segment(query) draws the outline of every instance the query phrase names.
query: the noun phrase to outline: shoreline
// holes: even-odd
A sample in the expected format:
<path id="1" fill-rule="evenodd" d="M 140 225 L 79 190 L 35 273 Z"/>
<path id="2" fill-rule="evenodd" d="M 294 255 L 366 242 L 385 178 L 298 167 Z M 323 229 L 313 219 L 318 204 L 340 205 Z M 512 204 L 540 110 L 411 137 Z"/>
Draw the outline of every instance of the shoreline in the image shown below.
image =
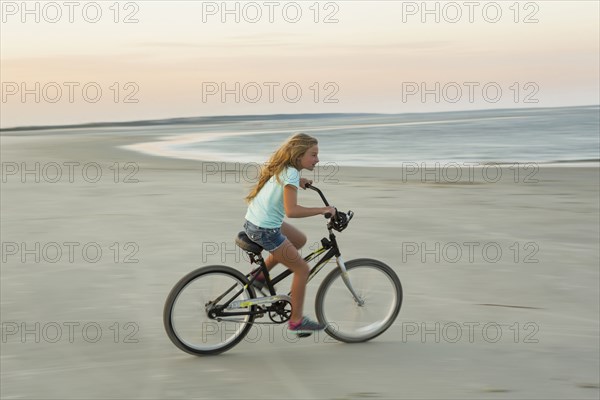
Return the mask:
<path id="1" fill-rule="evenodd" d="M 192 159 L 166 156 L 130 150 L 129 146 L 139 143 L 140 138 L 136 135 L 88 135 L 76 137 L 71 135 L 31 136 L 17 138 L 0 136 L 0 141 L 3 147 L 3 164 L 22 162 L 22 157 L 11 155 L 21 153 L 10 148 L 38 141 L 52 148 L 52 151 L 31 152 L 27 158 L 36 159 L 41 163 L 56 160 L 64 160 L 81 164 L 96 163 L 103 159 L 123 164 L 132 163 L 141 171 L 158 167 L 173 170 L 181 169 L 198 173 L 203 183 L 210 181 L 225 183 L 241 183 L 247 188 L 256 183 L 258 167 L 263 163 Z M 417 162 L 406 162 L 400 166 L 341 166 L 331 163 L 321 162 L 314 171 L 302 171 L 302 177 L 313 180 L 314 184 L 337 186 L 342 182 L 362 181 L 387 182 L 394 185 L 411 184 L 460 185 L 512 183 L 527 184 L 536 184 L 547 175 L 555 173 L 568 174 L 570 170 L 600 172 L 600 163 L 585 161 L 573 163 L 563 162 L 555 163 L 467 164 L 457 167 L 453 164 L 424 164 Z M 22 169 L 17 165 L 18 172 L 7 179 L 18 177 L 19 173 L 26 175 L 26 168 Z M 62 174 L 66 180 L 68 167 L 62 164 Z M 54 144 L 58 141 L 65 142 L 66 146 Z M 109 169 L 111 164 L 105 164 L 102 168 Z M 89 156 L 92 146 L 94 156 Z M 154 135 L 159 138 L 165 135 Z"/>
<path id="2" fill-rule="evenodd" d="M 438 167 L 485 168 L 490 165 L 507 167 L 533 164 L 537 167 L 600 167 L 600 155 L 596 150 L 598 143 L 597 134 L 589 130 L 599 123 L 596 115 L 590 112 L 600 107 L 595 106 L 558 107 L 556 112 L 549 114 L 547 108 L 514 109 L 422 113 L 416 117 L 411 114 L 355 114 L 340 114 L 295 115 L 179 118 L 148 121 L 132 121 L 119 124 L 95 124 L 74 126 L 68 129 L 57 127 L 47 130 L 0 131 L 0 138 L 7 142 L 29 137 L 63 136 L 67 137 L 102 136 L 108 140 L 119 137 L 131 139 L 116 144 L 122 149 L 148 155 L 183 160 L 248 164 L 264 163 L 283 137 L 302 130 L 308 133 L 319 132 L 323 135 L 323 156 L 330 158 L 320 162 L 337 167 L 391 168 Z M 529 118 L 526 123 L 499 122 L 495 120 L 518 119 Z M 560 115 L 575 118 L 571 125 L 565 125 Z M 361 133 L 364 128 L 373 128 L 373 135 L 363 137 Z M 540 119 L 552 123 L 555 129 L 548 129 L 539 123 Z M 391 126 L 397 134 L 387 135 Z M 374 145 L 380 139 L 386 146 Z M 582 133 L 575 133 L 579 125 Z M 411 125 L 424 126 L 412 129 Z M 270 144 L 263 143 L 267 138 Z"/>
<path id="3" fill-rule="evenodd" d="M 150 141 L 140 142 L 119 146 L 122 149 L 152 156 L 184 160 L 190 160 L 204 162 L 218 162 L 244 164 L 257 164 L 257 162 L 248 160 L 248 156 L 241 157 L 242 161 L 234 160 L 230 157 L 219 155 L 211 157 L 210 153 L 188 154 L 171 148 L 175 146 L 180 146 L 192 143 L 198 143 L 205 140 L 209 140 L 213 137 L 209 137 L 199 141 L 198 134 L 184 134 L 182 135 L 160 136 L 158 141 Z M 600 168 L 600 159 L 572 159 L 568 160 L 538 161 L 470 161 L 454 160 L 402 161 L 399 166 L 394 164 L 386 165 L 360 165 L 352 164 L 344 165 L 340 163 L 335 163 L 341 167 L 368 168 L 402 168 L 406 166 L 424 166 L 429 167 L 441 165 L 448 168 L 457 166 L 460 167 L 469 167 L 482 168 L 493 165 L 507 167 L 518 165 L 530 165 L 534 164 L 541 167 L 596 167 Z"/>
<path id="4" fill-rule="evenodd" d="M 186 156 L 176 151 L 165 150 L 163 144 L 184 144 L 197 134 L 181 135 L 152 134 L 143 136 L 144 141 L 140 141 L 142 136 L 122 139 L 126 144 L 114 144 L 114 148 L 121 151 L 130 152 L 146 156 L 183 161 L 204 162 L 213 162 L 238 165 L 252 165 L 263 164 L 266 160 L 261 162 L 253 161 L 240 161 L 207 156 L 207 153 L 197 156 Z M 439 160 L 433 161 L 402 161 L 400 165 L 345 165 L 339 164 L 339 167 L 348 168 L 368 168 L 391 169 L 399 169 L 404 167 L 421 166 L 425 165 L 426 167 L 441 165 L 445 168 L 450 168 L 457 165 L 464 168 L 483 168 L 490 166 L 510 167 L 517 165 L 535 165 L 541 167 L 585 167 L 600 168 L 600 159 L 577 159 L 573 160 L 535 161 L 458 161 L 454 160 L 444 161 Z M 323 161 L 322 165 L 329 165 L 338 163 Z M 146 141 L 149 137 L 153 141 Z"/>

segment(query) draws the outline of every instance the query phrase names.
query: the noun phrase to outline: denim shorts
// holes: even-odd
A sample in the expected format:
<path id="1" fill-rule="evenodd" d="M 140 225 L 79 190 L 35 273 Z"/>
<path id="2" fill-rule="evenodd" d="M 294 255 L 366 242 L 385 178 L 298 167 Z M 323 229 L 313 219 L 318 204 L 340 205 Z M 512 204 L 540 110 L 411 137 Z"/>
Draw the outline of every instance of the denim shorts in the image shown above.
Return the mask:
<path id="1" fill-rule="evenodd" d="M 247 235 L 251 240 L 259 245 L 264 249 L 271 252 L 278 248 L 287 238 L 281 232 L 281 228 L 265 228 L 259 227 L 255 225 L 248 221 L 245 221 L 244 228 Z"/>

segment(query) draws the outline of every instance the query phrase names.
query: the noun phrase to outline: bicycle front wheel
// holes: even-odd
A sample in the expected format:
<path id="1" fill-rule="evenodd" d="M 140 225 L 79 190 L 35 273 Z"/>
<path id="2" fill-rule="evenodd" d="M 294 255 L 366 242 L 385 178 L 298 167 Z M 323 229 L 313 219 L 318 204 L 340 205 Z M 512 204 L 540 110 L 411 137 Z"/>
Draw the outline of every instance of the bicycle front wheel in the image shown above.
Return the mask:
<path id="1" fill-rule="evenodd" d="M 385 332 L 394 322 L 400 310 L 402 302 L 402 289 L 400 281 L 395 272 L 387 265 L 377 260 L 369 259 L 356 259 L 345 263 L 350 281 L 362 304 L 355 301 L 354 297 L 346 285 L 342 277 L 341 270 L 337 268 L 329 273 L 320 285 L 316 298 L 316 314 L 319 321 L 327 326 L 326 333 L 337 340 L 349 343 L 362 342 L 370 340 Z"/>
<path id="2" fill-rule="evenodd" d="M 183 351 L 196 355 L 208 355 L 217 354 L 228 350 L 240 342 L 250 330 L 254 317 L 249 315 L 236 316 L 217 319 L 208 317 L 211 306 L 222 304 L 230 300 L 240 300 L 245 301 L 255 297 L 255 292 L 251 286 L 245 287 L 247 280 L 243 274 L 232 268 L 225 266 L 208 266 L 196 270 L 183 277 L 172 289 L 166 301 L 163 314 L 163 320 L 166 331 L 172 342 Z M 237 311 L 250 311 L 246 307 Z"/>

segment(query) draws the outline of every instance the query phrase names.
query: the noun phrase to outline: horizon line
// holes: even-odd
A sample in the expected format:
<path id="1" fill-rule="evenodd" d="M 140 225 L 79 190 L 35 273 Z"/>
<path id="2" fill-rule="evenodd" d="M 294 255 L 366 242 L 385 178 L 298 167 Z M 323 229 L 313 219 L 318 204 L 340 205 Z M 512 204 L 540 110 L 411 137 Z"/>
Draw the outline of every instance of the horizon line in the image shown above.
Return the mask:
<path id="1" fill-rule="evenodd" d="M 8 132 L 38 130 L 66 129 L 87 128 L 114 127 L 138 126 L 142 125 L 153 126 L 170 123 L 177 121 L 205 120 L 224 118 L 235 118 L 278 117 L 325 116 L 340 116 L 359 115 L 366 116 L 370 115 L 375 116 L 379 115 L 384 116 L 424 114 L 428 114 L 437 113 L 441 114 L 445 113 L 491 111 L 527 110 L 540 109 L 573 108 L 582 107 L 600 107 L 600 104 L 588 104 L 586 105 L 575 105 L 548 107 L 499 108 L 483 109 L 474 109 L 443 111 L 436 111 L 393 113 L 346 112 L 330 113 L 295 113 L 291 114 L 287 113 L 265 114 L 239 114 L 181 117 L 169 117 L 157 119 L 118 121 L 91 122 L 72 124 L 46 125 L 17 126 L 6 128 L 0 128 L 0 132 Z"/>

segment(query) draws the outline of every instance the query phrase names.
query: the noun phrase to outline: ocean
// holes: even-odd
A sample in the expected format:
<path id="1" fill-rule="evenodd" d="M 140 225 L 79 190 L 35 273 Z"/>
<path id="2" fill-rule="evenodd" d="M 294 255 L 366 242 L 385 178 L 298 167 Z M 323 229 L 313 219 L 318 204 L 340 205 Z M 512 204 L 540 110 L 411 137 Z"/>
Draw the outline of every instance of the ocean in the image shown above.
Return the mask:
<path id="1" fill-rule="evenodd" d="M 598 162 L 600 158 L 600 105 L 556 108 L 493 110 L 403 114 L 324 114 L 290 115 L 211 117 L 153 127 L 154 133 L 164 132 L 166 141 L 137 144 L 128 148 L 158 155 L 189 159 L 236 162 L 264 163 L 283 141 L 295 132 L 306 132 L 319 140 L 319 156 L 322 165 L 328 162 L 343 166 L 401 166 L 408 162 L 443 163 L 565 163 Z"/>
<path id="2" fill-rule="evenodd" d="M 138 137 L 140 142 L 124 148 L 160 156 L 211 161 L 264 163 L 286 138 L 297 132 L 304 132 L 318 138 L 321 166 L 334 163 L 340 166 L 401 166 L 411 162 L 431 164 L 450 162 L 480 164 L 503 163 L 518 163 L 563 164 L 590 162 L 597 164 L 600 159 L 600 105 L 571 107 L 487 110 L 399 114 L 317 114 L 233 116 L 180 118 L 164 120 L 95 124 L 67 127 L 52 127 L 54 133 L 67 132 L 71 134 L 102 133 Z M 21 135 L 36 134 L 35 130 L 19 129 Z"/>

